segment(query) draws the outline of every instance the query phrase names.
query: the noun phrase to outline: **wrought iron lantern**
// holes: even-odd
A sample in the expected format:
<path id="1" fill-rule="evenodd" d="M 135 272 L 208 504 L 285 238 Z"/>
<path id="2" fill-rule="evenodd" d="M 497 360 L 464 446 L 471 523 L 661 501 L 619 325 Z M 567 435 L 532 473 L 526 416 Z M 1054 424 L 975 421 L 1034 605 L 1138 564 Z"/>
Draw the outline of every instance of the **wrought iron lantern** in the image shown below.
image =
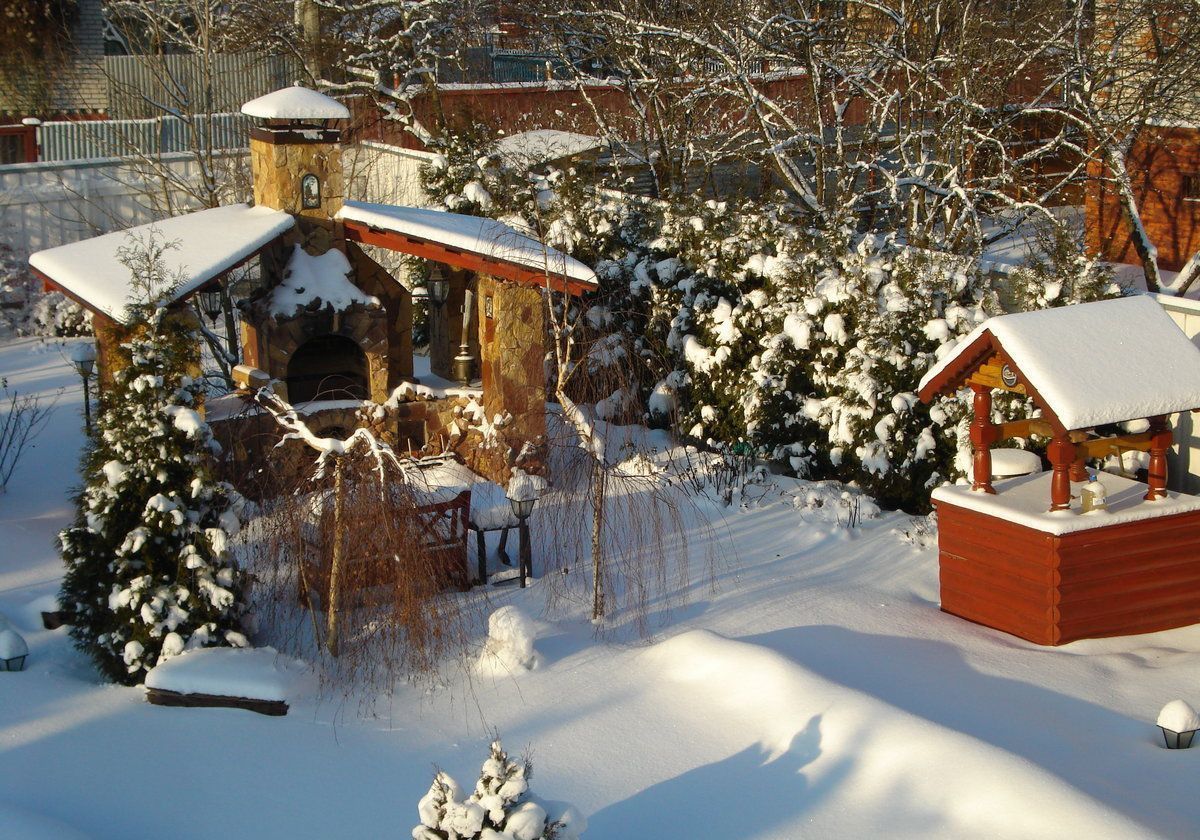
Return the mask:
<path id="1" fill-rule="evenodd" d="M 223 312 L 223 306 L 222 293 L 219 287 L 209 287 L 199 292 L 200 308 L 213 324 L 215 325 L 218 318 Z"/>
<path id="2" fill-rule="evenodd" d="M 449 293 L 449 282 L 439 270 L 435 268 L 426 285 L 430 302 L 439 307 L 443 306 L 447 301 Z"/>
<path id="3" fill-rule="evenodd" d="M 1173 700 L 1165 705 L 1160 712 L 1156 723 L 1163 735 L 1165 747 L 1169 749 L 1187 749 L 1191 747 L 1195 733 L 1200 729 L 1200 715 L 1189 704 L 1182 700 Z"/>
<path id="4" fill-rule="evenodd" d="M 520 520 L 526 520 L 531 514 L 537 498 L 519 499 L 510 498 L 509 500 L 514 515 Z"/>
<path id="5" fill-rule="evenodd" d="M 1191 747 L 1194 736 L 1197 730 L 1179 732 L 1160 726 L 1160 729 L 1163 735 L 1165 746 L 1169 749 L 1187 749 Z"/>

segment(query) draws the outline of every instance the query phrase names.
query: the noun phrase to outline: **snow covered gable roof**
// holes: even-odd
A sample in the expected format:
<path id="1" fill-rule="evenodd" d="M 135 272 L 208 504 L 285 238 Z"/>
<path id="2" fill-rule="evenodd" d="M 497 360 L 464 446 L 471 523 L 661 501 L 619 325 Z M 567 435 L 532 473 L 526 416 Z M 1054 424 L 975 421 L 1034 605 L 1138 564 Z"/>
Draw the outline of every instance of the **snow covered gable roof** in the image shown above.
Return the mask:
<path id="1" fill-rule="evenodd" d="M 924 401 L 965 384 L 990 359 L 997 356 L 1009 370 L 1003 387 L 1028 393 L 1053 425 L 1060 424 L 1063 431 L 1089 429 L 1095 426 L 1192 410 L 1200 407 L 1200 352 L 1154 299 L 1144 295 L 992 317 L 963 339 L 923 376 L 918 393 Z"/>
<path id="2" fill-rule="evenodd" d="M 490 219 L 416 207 L 372 204 L 347 200 L 335 217 L 344 223 L 347 239 L 375 245 L 529 285 L 544 286 L 548 283 L 556 290 L 577 294 L 598 289 L 598 281 L 593 271 L 581 262 L 503 223 Z"/>
<path id="3" fill-rule="evenodd" d="M 497 140 L 494 145 L 494 151 L 507 161 L 528 167 L 605 148 L 606 143 L 598 137 L 571 132 L 547 129 L 541 129 L 508 135 Z"/>
<path id="4" fill-rule="evenodd" d="M 254 117 L 266 119 L 303 120 L 347 119 L 351 116 L 345 105 L 321 93 L 297 84 L 291 87 L 281 89 L 246 102 L 241 109 L 242 113 Z"/>
<path id="5" fill-rule="evenodd" d="M 290 214 L 269 208 L 238 204 L 199 211 L 37 252 L 30 257 L 30 265 L 37 273 L 92 310 L 123 322 L 133 294 L 130 269 L 121 261 L 121 252 L 147 240 L 151 233 L 161 242 L 176 244 L 163 253 L 164 267 L 168 275 L 181 277 L 181 282 L 174 291 L 173 300 L 184 299 L 214 278 L 242 263 L 293 226 L 295 222 Z"/>

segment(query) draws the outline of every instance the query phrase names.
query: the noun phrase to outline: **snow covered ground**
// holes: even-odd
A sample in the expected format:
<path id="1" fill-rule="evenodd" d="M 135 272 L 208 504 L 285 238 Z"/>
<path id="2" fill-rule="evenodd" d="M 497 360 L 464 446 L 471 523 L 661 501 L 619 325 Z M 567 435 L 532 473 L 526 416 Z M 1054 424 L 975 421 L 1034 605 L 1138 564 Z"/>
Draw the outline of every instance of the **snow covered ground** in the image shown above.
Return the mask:
<path id="1" fill-rule="evenodd" d="M 1162 750 L 1154 721 L 1163 704 L 1178 697 L 1200 705 L 1200 627 L 1044 650 L 938 611 L 936 550 L 906 541 L 911 518 L 890 513 L 849 530 L 821 511 L 794 506 L 802 487 L 785 479 L 763 505 L 729 514 L 716 527 L 724 557 L 715 590 L 696 582 L 685 606 L 666 617 L 652 643 L 598 642 L 581 612 L 546 614 L 544 584 L 493 591 L 492 607 L 514 604 L 536 619 L 538 664 L 532 670 L 456 679 L 436 693 L 404 686 L 371 717 L 359 717 L 357 705 L 320 700 L 311 686 L 292 696 L 289 716 L 273 719 L 238 710 L 165 708 L 145 704 L 141 690 L 104 685 L 61 630 L 42 631 L 38 612 L 52 607 L 61 571 L 52 536 L 68 521 L 81 431 L 79 390 L 61 348 L 25 340 L 0 345 L 0 371 L 13 387 L 52 395 L 65 386 L 50 424 L 0 500 L 0 609 L 30 643 L 27 671 L 0 674 L 0 837 L 406 837 L 436 764 L 461 780 L 474 779 L 494 728 L 513 753 L 532 748 L 539 795 L 574 802 L 590 819 L 586 838 L 1004 837 L 1192 837 L 1200 835 L 1200 751 Z"/>

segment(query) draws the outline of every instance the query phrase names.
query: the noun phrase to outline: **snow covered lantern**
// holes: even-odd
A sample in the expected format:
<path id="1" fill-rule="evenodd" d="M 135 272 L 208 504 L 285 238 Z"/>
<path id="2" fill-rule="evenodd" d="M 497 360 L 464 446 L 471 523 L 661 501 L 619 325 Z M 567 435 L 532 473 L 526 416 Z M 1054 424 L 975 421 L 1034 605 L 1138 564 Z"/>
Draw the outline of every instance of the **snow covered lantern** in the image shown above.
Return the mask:
<path id="1" fill-rule="evenodd" d="M 924 402 L 968 388 L 973 392 L 973 475 L 970 484 L 937 488 L 932 495 L 938 514 L 942 610 L 1041 644 L 1058 645 L 1078 639 L 1156 631 L 1200 622 L 1200 498 L 1167 490 L 1167 451 L 1172 444 L 1169 415 L 1200 408 L 1200 353 L 1153 298 L 1140 296 L 991 318 L 944 355 L 922 380 L 919 393 Z M 1008 438 L 1049 437 L 1050 472 L 994 480 L 993 445 Z M 1130 450 L 1149 453 L 1149 469 L 1144 483 L 1119 475 L 1103 476 L 1104 504 L 1084 513 L 1081 503 L 1089 464 Z M 1012 422 L 994 423 L 991 396 L 997 390 L 1020 394 L 1033 402 L 1039 416 Z M 1120 427 L 1132 421 L 1148 421 L 1147 431 L 1125 434 Z"/>
<path id="2" fill-rule="evenodd" d="M 1169 749 L 1187 749 L 1191 747 L 1196 731 L 1200 729 L 1200 717 L 1192 706 L 1185 701 L 1177 699 L 1167 703 L 1160 712 L 1156 722 L 1163 736 L 1165 747 Z"/>

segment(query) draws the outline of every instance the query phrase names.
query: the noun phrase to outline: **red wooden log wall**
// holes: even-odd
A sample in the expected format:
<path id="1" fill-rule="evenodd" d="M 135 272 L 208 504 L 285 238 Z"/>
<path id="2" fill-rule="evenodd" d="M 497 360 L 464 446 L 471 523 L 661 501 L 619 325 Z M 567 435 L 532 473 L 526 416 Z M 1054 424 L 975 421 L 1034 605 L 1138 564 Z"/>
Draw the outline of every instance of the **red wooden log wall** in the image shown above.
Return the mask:
<path id="1" fill-rule="evenodd" d="M 1086 530 L 1058 536 L 939 501 L 938 508 L 941 606 L 944 611 L 1043 645 L 1057 645 L 1081 639 L 1153 632 L 1200 622 L 1200 511 Z"/>

